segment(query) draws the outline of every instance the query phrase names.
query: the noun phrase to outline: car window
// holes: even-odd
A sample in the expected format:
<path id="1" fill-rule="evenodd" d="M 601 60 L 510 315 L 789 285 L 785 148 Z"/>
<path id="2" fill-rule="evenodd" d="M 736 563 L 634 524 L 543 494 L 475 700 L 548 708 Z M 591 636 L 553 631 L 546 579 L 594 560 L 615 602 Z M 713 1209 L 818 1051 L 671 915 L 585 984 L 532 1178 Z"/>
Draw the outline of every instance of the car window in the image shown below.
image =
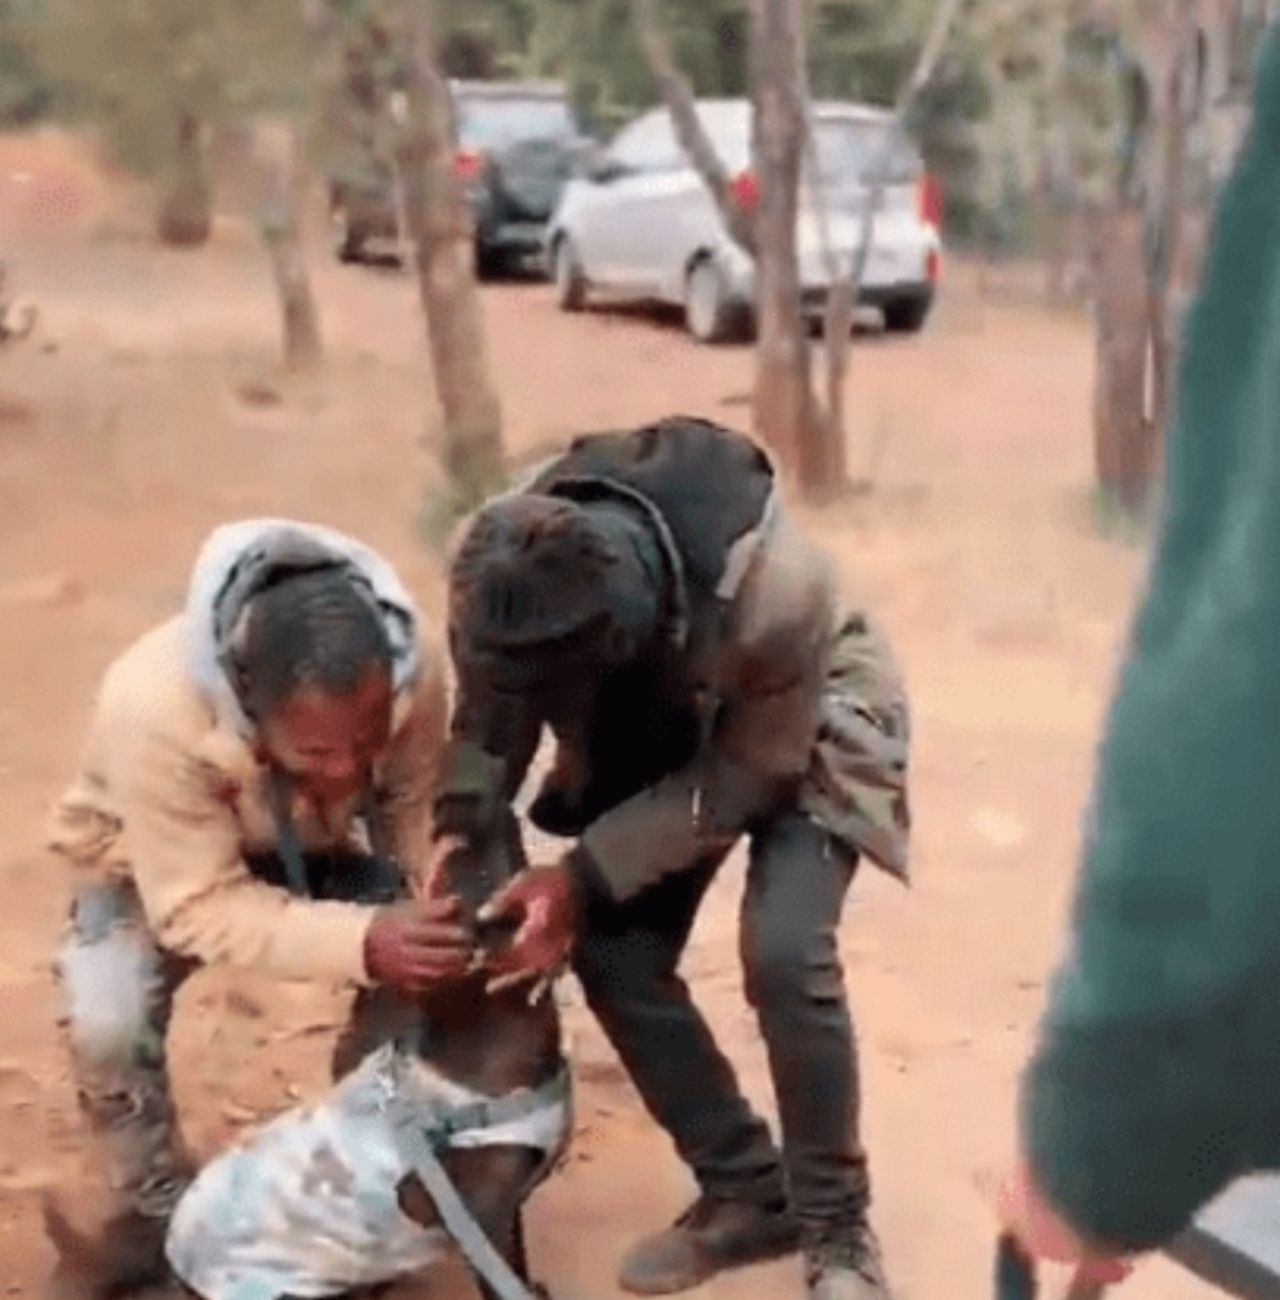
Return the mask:
<path id="1" fill-rule="evenodd" d="M 671 118 L 665 109 L 655 109 L 619 133 L 609 151 L 609 157 L 629 170 L 654 171 L 673 170 L 689 166 L 689 160 L 676 135 Z M 703 128 L 724 165 L 732 172 L 750 165 L 750 107 L 743 101 L 704 101 L 698 103 L 698 112 Z"/>
<path id="2" fill-rule="evenodd" d="M 737 101 L 729 103 L 699 105 L 699 116 L 708 137 L 724 165 L 732 172 L 751 165 L 751 112 L 748 105 Z"/>
<path id="3" fill-rule="evenodd" d="M 814 141 L 818 170 L 822 180 L 829 182 L 866 182 L 869 178 L 868 173 L 883 145 L 887 128 L 883 123 L 834 117 L 818 118 L 815 126 Z M 918 179 L 923 169 L 922 161 L 913 144 L 906 138 L 900 136 L 892 145 L 883 178 L 886 184 L 901 184 L 913 182 Z"/>
<path id="4" fill-rule="evenodd" d="M 667 170 L 683 165 L 684 155 L 676 139 L 669 117 L 665 111 L 658 111 L 644 116 L 620 132 L 608 150 L 609 159 L 621 167 L 633 172 L 649 172 Z"/>
<path id="5" fill-rule="evenodd" d="M 574 134 L 574 122 L 567 102 L 541 97 L 474 97 L 460 96 L 457 101 L 458 137 L 463 148 L 482 149 L 503 148 L 527 139 L 562 138 Z"/>

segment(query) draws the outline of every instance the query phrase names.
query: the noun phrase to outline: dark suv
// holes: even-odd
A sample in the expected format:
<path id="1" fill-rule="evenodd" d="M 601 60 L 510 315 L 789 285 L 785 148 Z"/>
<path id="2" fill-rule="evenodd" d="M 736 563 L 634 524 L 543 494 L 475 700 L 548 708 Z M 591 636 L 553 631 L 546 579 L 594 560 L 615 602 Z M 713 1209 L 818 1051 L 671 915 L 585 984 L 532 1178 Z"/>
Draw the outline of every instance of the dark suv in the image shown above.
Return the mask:
<path id="1" fill-rule="evenodd" d="M 459 81 L 452 83 L 458 139 L 454 173 L 466 184 L 475 215 L 477 264 L 482 271 L 499 270 L 522 258 L 541 255 L 546 226 L 562 190 L 589 143 L 579 131 L 563 85 L 551 82 L 506 83 Z M 330 207 L 335 253 L 344 261 L 361 261 L 377 243 L 398 241 L 399 225 L 394 183 L 389 167 L 367 157 L 363 166 L 330 184 Z"/>

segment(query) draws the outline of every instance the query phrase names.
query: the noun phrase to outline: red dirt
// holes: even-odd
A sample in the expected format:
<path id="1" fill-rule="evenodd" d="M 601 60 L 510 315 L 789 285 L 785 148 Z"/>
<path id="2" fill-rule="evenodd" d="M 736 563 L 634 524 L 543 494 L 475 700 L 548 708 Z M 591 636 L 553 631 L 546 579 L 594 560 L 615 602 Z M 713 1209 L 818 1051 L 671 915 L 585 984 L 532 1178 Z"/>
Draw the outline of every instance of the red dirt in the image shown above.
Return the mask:
<path id="1" fill-rule="evenodd" d="M 861 1037 L 879 1222 L 903 1297 L 985 1296 L 993 1222 L 985 1185 L 1010 1153 L 1012 1087 L 1060 938 L 1099 718 L 1141 559 L 1092 535 L 1088 513 L 1090 342 L 1083 321 L 984 303 L 957 277 L 933 326 L 918 340 L 865 339 L 851 371 L 854 466 L 874 468 L 876 492 L 815 521 L 848 576 L 888 624 L 911 680 L 918 731 L 916 885 L 908 893 L 867 872 L 855 887 L 842 933 Z M 275 315 L 265 266 L 251 240 L 228 226 L 205 252 L 168 255 L 94 231 L 104 192 L 93 175 L 27 142 L 19 156 L 0 148 L 0 224 L 16 290 L 42 305 L 38 336 L 0 359 L 0 676 L 10 685 L 0 702 L 0 879 L 5 884 L 0 996 L 0 1286 L 10 1295 L 41 1297 L 50 1257 L 37 1223 L 37 1189 L 76 1174 L 83 1143 L 55 1031 L 56 1006 L 48 971 L 69 882 L 40 846 L 44 810 L 72 769 L 96 677 L 129 638 L 175 609 L 195 546 L 216 521 L 257 512 L 300 514 L 355 530 L 394 558 L 428 610 L 439 611 L 439 572 L 413 531 L 430 464 L 421 442 L 432 417 L 419 323 L 407 277 L 315 261 L 332 364 L 316 385 L 275 376 Z M 698 349 L 674 327 L 631 314 L 557 315 L 545 287 L 507 284 L 485 290 L 491 345 L 515 453 L 524 455 L 589 427 L 616 426 L 679 410 L 745 423 L 750 352 Z M 673 1216 L 690 1189 L 589 1020 L 574 1012 L 581 1130 L 569 1165 L 535 1200 L 532 1249 L 539 1272 L 562 1300 L 613 1295 L 612 1267 L 628 1240 Z M 190 1136 L 202 1152 L 320 1084 L 328 1035 L 342 1008 L 323 992 L 206 975 L 188 991 L 176 1030 L 175 1069 Z M 742 1001 L 734 951 L 740 868 L 728 868 L 704 910 L 687 968 L 750 1093 L 770 1104 L 758 1037 Z M 790 1262 L 717 1282 L 700 1295 L 747 1300 L 801 1292 Z M 1135 1299 L 1207 1294 L 1160 1263 L 1127 1286 Z M 242 400 L 244 385 L 278 387 L 277 405 Z M 12 186 L 61 197 L 22 207 Z M 5 182 L 6 171 L 36 167 L 36 181 Z"/>

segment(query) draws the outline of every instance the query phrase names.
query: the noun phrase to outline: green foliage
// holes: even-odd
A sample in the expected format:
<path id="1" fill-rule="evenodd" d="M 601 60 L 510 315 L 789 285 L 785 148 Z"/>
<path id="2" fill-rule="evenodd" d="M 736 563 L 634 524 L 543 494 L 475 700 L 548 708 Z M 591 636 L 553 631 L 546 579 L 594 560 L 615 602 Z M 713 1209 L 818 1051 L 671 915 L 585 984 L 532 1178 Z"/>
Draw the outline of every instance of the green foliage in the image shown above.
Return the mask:
<path id="1" fill-rule="evenodd" d="M 31 16 L 32 0 L 0 0 L 0 126 L 22 126 L 40 118 L 49 111 L 53 89 L 34 58 L 28 41 L 26 28 Z"/>
<path id="2" fill-rule="evenodd" d="M 302 16 L 308 4 L 326 14 L 347 57 L 384 58 L 370 41 L 383 0 L 0 0 L 0 120 L 20 120 L 42 112 L 91 118 L 104 128 L 125 162 L 152 173 L 173 165 L 173 122 L 190 113 L 206 123 L 300 110 L 309 101 L 329 102 L 343 75 L 319 57 Z M 1130 72 L 1122 54 L 1144 0 L 1116 0 L 1113 31 L 1082 24 L 1069 0 L 971 0 L 910 123 L 947 195 L 951 238 L 1010 248 L 1036 242 L 1042 224 L 1064 205 L 1097 202 L 1114 192 L 1134 140 Z M 456 76 L 563 78 L 589 128 L 604 136 L 658 98 L 632 21 L 632 0 L 420 0 L 434 9 L 447 71 Z M 812 0 L 811 81 L 814 95 L 889 104 L 912 67 L 937 0 Z M 749 0 L 663 0 L 664 16 L 678 60 L 701 95 L 747 94 Z M 1246 76 L 1258 4 L 1245 2 L 1237 64 Z M 323 113 L 324 132 L 337 139 L 352 126 Z"/>
<path id="3" fill-rule="evenodd" d="M 93 121 L 105 134 L 123 163 L 146 175 L 163 172 L 176 165 L 177 137 L 172 125 L 187 116 L 207 125 L 294 110 L 307 98 L 311 59 L 300 5 L 283 0 L 265 5 L 257 0 L 42 0 L 21 24 L 28 51 L 51 87 L 52 109 L 62 117 Z"/>

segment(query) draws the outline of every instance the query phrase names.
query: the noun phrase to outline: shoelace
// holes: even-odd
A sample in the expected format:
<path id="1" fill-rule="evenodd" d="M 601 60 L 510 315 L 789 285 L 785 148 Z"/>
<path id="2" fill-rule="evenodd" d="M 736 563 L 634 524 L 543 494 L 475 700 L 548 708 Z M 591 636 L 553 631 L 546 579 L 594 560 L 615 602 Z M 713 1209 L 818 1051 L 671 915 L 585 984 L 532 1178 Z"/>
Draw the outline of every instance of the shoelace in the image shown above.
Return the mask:
<path id="1" fill-rule="evenodd" d="M 806 1250 L 807 1280 L 811 1284 L 828 1268 L 845 1269 L 856 1273 L 864 1280 L 873 1285 L 882 1285 L 883 1278 L 878 1249 L 864 1237 L 842 1234 L 817 1242 Z"/>

